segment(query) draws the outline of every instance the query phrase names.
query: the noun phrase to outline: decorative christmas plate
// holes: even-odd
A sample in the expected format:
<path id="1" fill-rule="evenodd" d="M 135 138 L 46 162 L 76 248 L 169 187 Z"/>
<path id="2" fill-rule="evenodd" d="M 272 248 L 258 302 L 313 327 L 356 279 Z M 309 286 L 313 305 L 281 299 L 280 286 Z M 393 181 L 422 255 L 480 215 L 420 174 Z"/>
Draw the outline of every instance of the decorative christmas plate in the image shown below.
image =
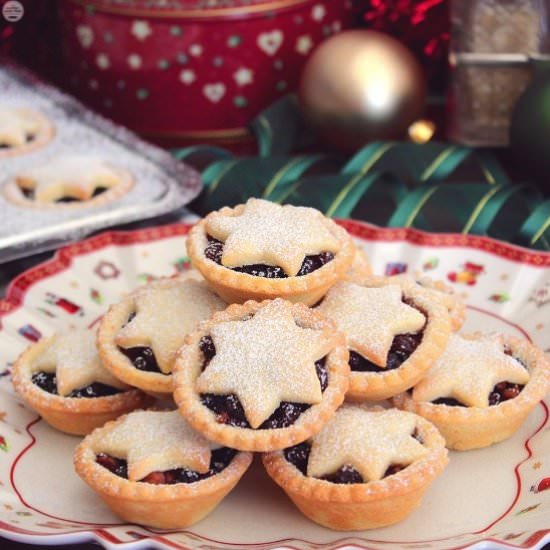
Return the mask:
<path id="1" fill-rule="evenodd" d="M 0 536 L 39 545 L 73 543 L 92 538 L 108 548 L 244 549 L 265 550 L 280 548 L 300 550 L 356 548 L 369 549 L 541 548 L 550 538 L 550 397 L 538 406 L 513 438 L 489 448 L 467 452 L 452 452 L 449 467 L 427 492 L 422 504 L 408 519 L 394 526 L 371 531 L 343 533 L 322 528 L 304 518 L 265 473 L 258 460 L 229 497 L 209 517 L 189 529 L 178 531 L 153 530 L 120 522 L 73 472 L 72 451 L 80 439 L 56 432 L 22 404 L 12 391 L 9 366 L 25 346 L 50 332 L 72 326 L 93 326 L 109 304 L 140 284 L 160 276 L 169 276 L 190 268 L 184 245 L 189 225 L 174 225 L 125 233 L 105 233 L 59 250 L 53 259 L 22 274 L 10 284 L 6 300 L 0 303 Z M 499 330 L 531 339 L 550 352 L 550 254 L 529 251 L 482 237 L 462 235 L 437 235 L 402 229 L 382 229 L 356 222 L 342 222 L 369 254 L 375 272 L 389 274 L 416 270 L 451 283 L 469 304 L 465 330 Z"/>

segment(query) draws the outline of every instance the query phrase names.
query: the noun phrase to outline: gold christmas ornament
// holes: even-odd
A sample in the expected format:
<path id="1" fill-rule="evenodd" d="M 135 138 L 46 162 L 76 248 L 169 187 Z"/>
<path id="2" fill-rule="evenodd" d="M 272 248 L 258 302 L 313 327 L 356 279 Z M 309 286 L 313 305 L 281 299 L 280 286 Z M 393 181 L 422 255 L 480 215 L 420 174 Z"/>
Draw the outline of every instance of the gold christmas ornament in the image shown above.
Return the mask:
<path id="1" fill-rule="evenodd" d="M 306 121 L 316 132 L 320 139 L 332 147 L 347 151 L 357 149 L 372 140 L 399 138 L 406 134 L 408 127 L 422 115 L 426 96 L 426 83 L 422 69 L 412 53 L 398 41 L 387 35 L 376 31 L 356 30 L 341 32 L 320 45 L 308 61 L 302 74 L 299 89 L 300 105 Z"/>

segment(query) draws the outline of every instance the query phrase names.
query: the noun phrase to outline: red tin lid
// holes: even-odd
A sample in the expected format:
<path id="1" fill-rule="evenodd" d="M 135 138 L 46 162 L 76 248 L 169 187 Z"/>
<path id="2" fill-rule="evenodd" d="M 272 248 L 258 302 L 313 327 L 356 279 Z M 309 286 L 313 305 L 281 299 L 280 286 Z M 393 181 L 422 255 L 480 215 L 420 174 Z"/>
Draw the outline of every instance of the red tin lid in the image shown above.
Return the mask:
<path id="1" fill-rule="evenodd" d="M 122 15 L 135 16 L 169 18 L 202 17 L 221 17 L 244 16 L 290 8 L 310 3 L 314 0 L 69 0 L 80 5 L 91 11 L 98 11 Z"/>

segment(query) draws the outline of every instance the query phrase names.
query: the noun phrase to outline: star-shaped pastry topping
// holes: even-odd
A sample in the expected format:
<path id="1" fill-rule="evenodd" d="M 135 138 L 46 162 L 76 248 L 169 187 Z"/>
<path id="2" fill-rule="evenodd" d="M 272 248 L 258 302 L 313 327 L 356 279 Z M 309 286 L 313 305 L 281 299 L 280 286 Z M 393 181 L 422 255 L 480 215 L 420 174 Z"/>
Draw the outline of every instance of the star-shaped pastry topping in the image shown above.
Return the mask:
<path id="1" fill-rule="evenodd" d="M 236 394 L 239 398 L 251 428 L 256 428 L 269 418 L 282 401 L 316 404 L 322 400 L 322 394 L 314 363 L 326 355 L 335 345 L 334 333 L 323 330 L 315 330 L 298 326 L 294 319 L 291 303 L 277 298 L 258 311 L 250 320 L 219 323 L 212 328 L 211 335 L 217 353 L 195 383 L 198 393 Z"/>
<path id="2" fill-rule="evenodd" d="M 349 348 L 355 351 L 382 368 L 386 366 L 388 353 L 391 347 L 394 337 L 399 334 L 416 333 L 422 329 L 426 321 L 425 317 L 416 309 L 402 302 L 402 291 L 399 285 L 388 285 L 380 287 L 366 287 L 350 282 L 340 282 L 331 288 L 318 309 L 324 315 L 335 322 L 340 330 L 346 335 L 347 344 Z"/>
<path id="3" fill-rule="evenodd" d="M 117 458 L 128 460 L 128 480 L 137 482 L 152 472 L 169 470 L 179 468 L 185 468 L 205 474 L 209 469 L 211 454 L 211 447 L 209 441 L 190 427 L 176 410 L 168 412 L 160 411 L 139 411 L 129 414 L 119 423 L 100 437 L 96 443 L 96 452 L 105 453 Z"/>
<path id="4" fill-rule="evenodd" d="M 83 388 L 95 382 L 101 383 L 115 388 L 124 389 L 129 388 L 112 375 L 102 364 L 96 349 L 94 332 L 86 330 L 71 330 L 53 336 L 50 344 L 41 355 L 37 357 L 33 364 L 33 371 L 40 372 L 56 373 L 58 395 L 67 396 L 74 390 Z"/>
<path id="5" fill-rule="evenodd" d="M 126 348 L 141 346 L 150 347 L 153 351 L 158 364 L 161 371 L 166 374 L 171 372 L 174 354 L 181 346 L 186 335 L 193 330 L 199 322 L 209 318 L 215 312 L 226 308 L 227 304 L 211 291 L 205 283 L 190 278 L 167 287 L 166 280 L 156 284 L 148 285 L 134 293 L 134 299 L 135 317 L 117 333 L 116 340 L 117 345 Z"/>
<path id="6" fill-rule="evenodd" d="M 445 350 L 425 376 L 415 387 L 413 391 L 413 398 L 417 401 L 432 401 L 439 398 L 448 397 L 455 398 L 466 406 L 488 408 L 489 404 L 489 396 L 496 384 L 507 381 L 511 383 L 524 385 L 528 382 L 530 377 L 528 371 L 516 360 L 504 352 L 504 345 L 502 336 L 494 334 L 471 339 L 452 334 Z"/>
<path id="7" fill-rule="evenodd" d="M 0 111 L 0 145 L 12 146 L 12 147 L 25 145 L 28 137 L 36 134 L 39 128 L 38 122 L 28 113 L 22 110 L 7 108 L 2 108 Z"/>
<path id="8" fill-rule="evenodd" d="M 306 255 L 318 254 L 324 251 L 337 252 L 340 246 L 337 240 L 330 232 L 321 213 L 315 209 L 288 205 L 283 206 L 260 199 L 250 198 L 240 216 L 230 216 L 216 212 L 210 215 L 207 222 L 207 232 L 213 237 L 225 243 L 222 258 L 222 264 L 227 267 L 236 267 L 253 264 L 262 264 L 280 266 L 288 276 L 295 276 L 299 271 Z"/>
<path id="9" fill-rule="evenodd" d="M 416 426 L 415 415 L 395 409 L 383 410 L 370 410 L 360 405 L 343 405 L 329 422 L 313 439 L 307 467 L 307 475 L 318 478 L 335 472 L 343 466 L 350 465 L 358 471 L 365 482 L 383 479 L 386 470 L 393 464 L 409 465 L 426 454 L 428 449 L 412 436 Z"/>
<path id="10" fill-rule="evenodd" d="M 111 188 L 120 182 L 120 176 L 100 159 L 92 156 L 78 155 L 68 155 L 53 159 L 41 166 L 21 172 L 16 176 L 16 181 L 19 186 L 25 189 L 34 190 L 34 197 L 36 202 L 51 202 L 64 197 L 70 197 L 81 200 L 87 200 L 91 198 L 97 187 Z"/>

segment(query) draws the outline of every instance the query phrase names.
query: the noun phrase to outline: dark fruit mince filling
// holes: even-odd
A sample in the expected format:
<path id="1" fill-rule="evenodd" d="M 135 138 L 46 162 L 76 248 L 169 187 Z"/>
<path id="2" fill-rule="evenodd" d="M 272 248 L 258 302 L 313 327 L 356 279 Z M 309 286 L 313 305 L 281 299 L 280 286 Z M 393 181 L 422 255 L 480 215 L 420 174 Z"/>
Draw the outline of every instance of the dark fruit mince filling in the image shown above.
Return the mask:
<path id="1" fill-rule="evenodd" d="M 95 381 L 94 383 L 79 389 L 74 390 L 65 397 L 76 398 L 91 398 L 108 396 L 123 392 L 121 390 Z M 56 373 L 48 373 L 41 371 L 32 375 L 32 382 L 43 390 L 51 394 L 58 395 Z"/>
<path id="2" fill-rule="evenodd" d="M 135 368 L 142 371 L 151 372 L 167 375 L 161 371 L 153 351 L 150 347 L 144 346 L 138 346 L 130 348 L 123 348 L 119 346 L 118 348 L 121 353 L 127 357 Z M 136 314 L 134 311 L 129 316 L 124 326 L 125 326 L 133 320 Z"/>
<path id="3" fill-rule="evenodd" d="M 154 484 L 164 484 L 193 483 L 210 477 L 222 471 L 230 464 L 237 452 L 237 451 L 226 447 L 222 447 L 211 451 L 211 458 L 208 472 L 202 473 L 185 468 L 180 468 L 164 471 L 158 471 L 150 473 L 144 478 L 138 481 Z M 117 476 L 127 479 L 127 460 L 116 458 L 105 453 L 101 453 L 96 456 L 96 462 Z"/>
<path id="4" fill-rule="evenodd" d="M 79 199 L 74 197 L 64 196 L 54 201 L 57 203 L 62 203 L 83 202 Z M 21 188 L 21 191 L 25 198 L 29 200 L 35 200 L 35 193 L 33 189 Z M 95 198 L 109 189 L 105 187 L 99 186 L 95 188 L 91 198 Z"/>
<path id="5" fill-rule="evenodd" d="M 495 385 L 489 396 L 489 405 L 494 406 L 516 397 L 520 394 L 524 387 L 523 385 L 506 382 L 502 382 Z M 441 405 L 465 407 L 468 406 L 453 397 L 443 397 L 432 401 L 432 404 Z"/>
<path id="6" fill-rule="evenodd" d="M 303 475 L 307 476 L 307 467 L 311 446 L 308 442 L 304 442 L 288 448 L 283 451 L 286 460 L 295 466 Z M 335 484 L 347 484 L 364 483 L 364 480 L 360 473 L 351 465 L 344 465 L 336 471 L 320 478 Z M 391 464 L 385 472 L 384 477 L 392 475 L 404 469 L 407 465 L 397 464 Z"/>
<path id="7" fill-rule="evenodd" d="M 202 403 L 217 415 L 216 419 L 220 423 L 242 428 L 250 428 L 243 408 L 238 397 L 234 394 L 223 395 L 204 393 L 200 395 Z M 293 424 L 303 412 L 310 408 L 309 404 L 290 402 L 281 402 L 279 406 L 268 419 L 261 424 L 258 429 L 274 429 L 287 427 Z M 214 344 L 210 336 L 203 336 L 198 344 L 204 356 L 202 370 L 206 368 L 216 353 Z M 316 372 L 323 392 L 327 388 L 328 382 L 328 372 L 326 366 L 326 357 L 315 362 Z"/>
<path id="8" fill-rule="evenodd" d="M 161 371 L 158 365 L 156 358 L 152 349 L 144 346 L 136 346 L 138 347 L 126 348 L 118 347 L 119 351 L 127 357 L 135 368 L 142 371 L 152 372 L 162 374 L 166 374 Z"/>
<path id="9" fill-rule="evenodd" d="M 239 267 L 229 268 L 235 271 L 245 273 L 256 277 L 273 278 L 287 278 L 285 271 L 279 266 L 274 266 L 263 264 L 252 264 Z M 304 276 L 322 267 L 334 259 L 334 254 L 330 252 L 326 251 L 316 255 L 306 256 L 299 271 L 296 276 Z M 208 236 L 208 244 L 204 252 L 206 257 L 218 264 L 222 266 L 222 256 L 224 243 Z"/>
<path id="10" fill-rule="evenodd" d="M 35 139 L 35 135 L 33 134 L 27 134 L 25 138 L 26 144 L 27 144 L 31 142 Z M 5 149 L 10 149 L 14 147 L 13 145 L 5 143 L 0 142 L 0 150 Z"/>
<path id="11" fill-rule="evenodd" d="M 371 372 L 382 373 L 386 371 L 398 368 L 404 363 L 417 348 L 423 340 L 424 328 L 419 332 L 414 334 L 412 333 L 399 334 L 395 336 L 388 354 L 385 367 L 380 367 L 355 351 L 350 350 L 350 356 L 349 363 L 351 371 L 360 372 Z M 427 314 L 422 309 L 406 298 L 401 300 L 408 305 L 415 308 L 427 318 Z"/>
<path id="12" fill-rule="evenodd" d="M 495 385 L 489 396 L 489 405 L 494 406 L 514 398 L 520 394 L 524 387 L 524 385 L 504 381 Z M 457 406 L 464 407 L 468 406 L 453 397 L 443 397 L 432 401 L 433 404 L 440 404 L 450 406 Z M 510 348 L 506 347 L 505 346 L 504 353 L 510 356 L 517 361 L 526 369 L 528 368 L 524 361 L 514 356 Z"/>

